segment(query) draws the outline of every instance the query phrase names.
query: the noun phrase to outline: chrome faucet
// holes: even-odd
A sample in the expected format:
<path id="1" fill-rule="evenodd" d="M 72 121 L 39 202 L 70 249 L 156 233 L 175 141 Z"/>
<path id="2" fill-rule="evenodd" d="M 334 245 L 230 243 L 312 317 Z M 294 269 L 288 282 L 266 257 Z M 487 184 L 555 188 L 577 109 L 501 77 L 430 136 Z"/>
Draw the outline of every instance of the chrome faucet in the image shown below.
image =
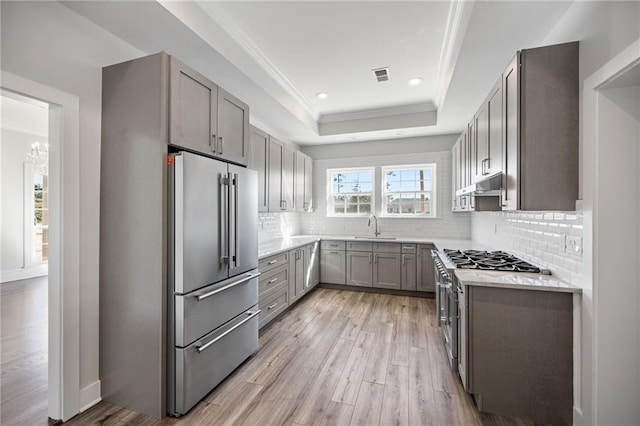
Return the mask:
<path id="1" fill-rule="evenodd" d="M 379 230 L 378 225 L 378 220 L 376 216 L 372 214 L 369 218 L 368 225 L 369 228 L 371 225 L 371 219 L 373 218 L 375 222 L 375 229 L 374 234 L 377 238 L 381 233 L 381 230 Z"/>

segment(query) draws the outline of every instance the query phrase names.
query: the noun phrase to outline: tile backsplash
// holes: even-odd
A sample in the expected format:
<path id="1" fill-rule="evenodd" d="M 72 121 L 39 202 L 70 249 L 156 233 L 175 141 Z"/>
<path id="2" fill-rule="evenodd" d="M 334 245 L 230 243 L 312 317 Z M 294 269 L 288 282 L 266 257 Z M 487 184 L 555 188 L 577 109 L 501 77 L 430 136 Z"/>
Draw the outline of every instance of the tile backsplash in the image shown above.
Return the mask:
<path id="1" fill-rule="evenodd" d="M 259 243 L 284 238 L 291 235 L 296 235 L 301 233 L 300 226 L 300 217 L 301 213 L 291 212 L 272 212 L 268 213 L 258 213 L 258 239 Z"/>
<path id="2" fill-rule="evenodd" d="M 583 212 L 523 212 L 476 212 L 472 214 L 472 239 L 495 249 L 508 251 L 524 259 L 543 266 L 549 268 L 553 274 L 566 281 L 579 285 L 582 274 L 582 251 L 572 252 L 568 246 L 566 250 L 567 238 L 579 241 L 581 247 L 583 232 Z"/>

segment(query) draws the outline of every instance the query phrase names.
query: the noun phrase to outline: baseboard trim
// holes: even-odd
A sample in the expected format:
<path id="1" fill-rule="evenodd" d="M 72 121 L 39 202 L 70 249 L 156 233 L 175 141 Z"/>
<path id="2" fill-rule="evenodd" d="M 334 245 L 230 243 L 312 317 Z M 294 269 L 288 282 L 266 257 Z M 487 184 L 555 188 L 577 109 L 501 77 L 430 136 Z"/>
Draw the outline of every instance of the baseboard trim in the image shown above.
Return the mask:
<path id="1" fill-rule="evenodd" d="M 100 380 L 99 380 L 80 390 L 79 399 L 81 409 L 80 407 L 79 413 L 81 413 L 92 407 L 101 401 L 101 384 Z"/>
<path id="2" fill-rule="evenodd" d="M 362 292 L 373 293 L 378 293 L 394 295 L 427 298 L 435 299 L 435 292 L 424 292 L 405 290 L 388 289 L 375 287 L 365 287 L 346 285 L 325 283 L 321 283 L 316 287 L 338 290 Z"/>
<path id="3" fill-rule="evenodd" d="M 40 265 L 28 268 L 24 268 L 12 270 L 4 271 L 0 272 L 0 283 L 10 282 L 27 279 L 44 276 L 48 275 L 48 264 Z"/>

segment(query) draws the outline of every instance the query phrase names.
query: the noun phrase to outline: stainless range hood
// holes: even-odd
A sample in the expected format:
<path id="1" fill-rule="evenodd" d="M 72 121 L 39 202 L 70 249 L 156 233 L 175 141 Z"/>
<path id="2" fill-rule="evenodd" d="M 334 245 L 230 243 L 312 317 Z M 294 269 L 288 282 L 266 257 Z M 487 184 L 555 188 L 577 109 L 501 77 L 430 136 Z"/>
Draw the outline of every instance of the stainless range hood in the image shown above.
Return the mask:
<path id="1" fill-rule="evenodd" d="M 456 196 L 470 195 L 475 196 L 501 196 L 502 180 L 503 174 L 500 172 L 482 179 L 471 185 L 456 191 Z"/>

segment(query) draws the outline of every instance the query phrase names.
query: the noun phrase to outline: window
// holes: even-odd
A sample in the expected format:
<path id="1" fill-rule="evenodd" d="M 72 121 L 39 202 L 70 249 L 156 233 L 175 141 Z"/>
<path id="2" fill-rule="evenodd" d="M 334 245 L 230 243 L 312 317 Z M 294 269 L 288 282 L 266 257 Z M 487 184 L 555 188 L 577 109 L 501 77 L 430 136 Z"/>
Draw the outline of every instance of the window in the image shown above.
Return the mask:
<path id="1" fill-rule="evenodd" d="M 365 168 L 363 169 L 331 169 L 327 170 L 328 182 L 327 212 L 328 216 L 367 216 L 372 213 L 374 180 L 374 168 Z"/>
<path id="2" fill-rule="evenodd" d="M 382 215 L 397 217 L 435 217 L 435 168 L 435 164 L 423 164 L 419 165 L 397 166 L 382 167 Z"/>

